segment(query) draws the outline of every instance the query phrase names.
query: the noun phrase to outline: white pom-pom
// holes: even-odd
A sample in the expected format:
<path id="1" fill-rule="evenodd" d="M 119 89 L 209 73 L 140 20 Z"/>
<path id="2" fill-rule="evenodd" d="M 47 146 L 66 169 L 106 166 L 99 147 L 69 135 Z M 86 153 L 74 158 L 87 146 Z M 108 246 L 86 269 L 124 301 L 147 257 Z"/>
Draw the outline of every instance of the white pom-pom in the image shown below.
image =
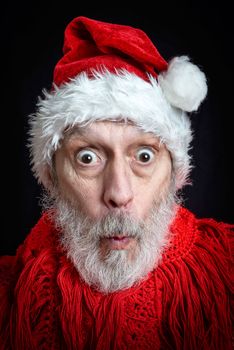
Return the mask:
<path id="1" fill-rule="evenodd" d="M 159 74 L 158 79 L 159 84 L 161 87 L 166 98 L 170 104 L 187 112 L 191 112 L 197 110 L 200 104 L 206 96 L 207 92 L 207 86 L 205 74 L 195 65 L 189 61 L 188 56 L 174 57 L 169 63 L 167 71 L 165 71 Z"/>

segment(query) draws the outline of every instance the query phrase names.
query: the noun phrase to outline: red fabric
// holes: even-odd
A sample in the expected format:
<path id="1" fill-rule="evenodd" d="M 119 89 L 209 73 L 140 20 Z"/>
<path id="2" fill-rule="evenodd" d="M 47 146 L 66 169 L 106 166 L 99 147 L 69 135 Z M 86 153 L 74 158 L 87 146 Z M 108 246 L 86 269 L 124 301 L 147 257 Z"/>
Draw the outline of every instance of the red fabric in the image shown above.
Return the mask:
<path id="1" fill-rule="evenodd" d="M 97 292 L 81 281 L 78 273 L 59 248 L 58 241 L 58 234 L 46 214 L 40 220 L 22 246 L 18 249 L 16 257 L 2 257 L 0 267 L 0 349 L 28 350 L 49 349 L 97 349 L 101 350 L 134 349 L 172 349 L 227 350 L 232 349 L 230 300 L 231 296 L 231 281 L 230 277 L 231 255 L 230 247 L 231 225 L 217 222 L 211 219 L 198 220 L 186 209 L 180 208 L 172 225 L 172 239 L 170 247 L 166 250 L 160 265 L 148 275 L 146 279 L 138 285 L 127 290 L 106 295 Z"/>
<path id="2" fill-rule="evenodd" d="M 88 73 L 92 73 L 92 69 L 103 70 L 104 67 L 111 72 L 116 72 L 116 69 L 125 69 L 130 72 L 136 74 L 142 78 L 147 80 L 147 72 L 156 77 L 158 72 L 167 69 L 167 63 L 160 54 L 149 38 L 142 30 L 133 28 L 129 26 L 106 23 L 84 17 L 77 17 L 69 23 L 65 31 L 64 47 L 63 49 L 64 55 L 57 64 L 54 71 L 54 82 L 57 86 L 67 81 L 83 71 Z"/>

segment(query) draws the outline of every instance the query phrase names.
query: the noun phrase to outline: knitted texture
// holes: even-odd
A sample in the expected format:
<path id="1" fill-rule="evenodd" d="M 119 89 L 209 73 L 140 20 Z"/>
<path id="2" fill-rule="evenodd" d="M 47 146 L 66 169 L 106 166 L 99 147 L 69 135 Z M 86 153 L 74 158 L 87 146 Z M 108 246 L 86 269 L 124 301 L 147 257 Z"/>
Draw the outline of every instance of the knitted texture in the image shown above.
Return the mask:
<path id="1" fill-rule="evenodd" d="M 149 349 L 201 349 L 224 350 L 232 349 L 231 334 L 231 314 L 230 310 L 231 286 L 230 270 L 231 262 L 230 238 L 232 226 L 209 219 L 197 219 L 187 209 L 179 208 L 175 219 L 171 227 L 172 236 L 170 245 L 167 249 L 159 266 L 154 270 L 138 285 L 123 291 L 106 295 L 94 290 L 81 280 L 78 273 L 59 247 L 58 240 L 58 233 L 45 213 L 18 251 L 16 257 L 2 257 L 0 263 L 0 349 L 28 350 L 39 349 L 96 349 L 100 350 Z"/>

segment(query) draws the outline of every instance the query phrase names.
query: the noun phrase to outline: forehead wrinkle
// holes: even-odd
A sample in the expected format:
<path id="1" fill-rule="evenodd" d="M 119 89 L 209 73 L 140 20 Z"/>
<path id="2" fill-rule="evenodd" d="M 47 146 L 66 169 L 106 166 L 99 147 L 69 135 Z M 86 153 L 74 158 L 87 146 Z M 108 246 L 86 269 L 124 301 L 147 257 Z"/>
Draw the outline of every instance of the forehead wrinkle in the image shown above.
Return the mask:
<path id="1" fill-rule="evenodd" d="M 116 129 L 112 130 L 112 126 L 114 128 L 117 122 L 108 121 L 103 122 L 99 122 L 91 123 L 85 126 L 77 125 L 65 131 L 64 138 L 65 143 L 74 140 L 73 137 L 76 137 L 80 138 L 80 141 L 91 143 L 105 144 L 109 145 L 110 141 L 113 146 L 114 144 L 115 135 L 119 134 L 119 139 L 122 145 L 125 141 L 134 144 L 144 144 L 145 141 L 146 144 L 155 143 L 160 149 L 164 144 L 159 137 L 150 132 L 146 132 L 142 130 L 138 127 L 131 123 L 127 123 L 118 121 L 117 125 L 122 126 L 121 133 L 117 132 Z M 124 130 L 126 130 L 128 126 L 133 127 L 135 132 L 131 129 L 128 134 L 124 134 Z M 104 134 L 103 129 L 99 129 L 97 125 L 104 125 Z M 109 130 L 109 132 L 105 132 L 105 127 L 107 127 L 106 130 Z M 104 137 L 106 133 L 106 138 Z M 94 126 L 94 128 L 91 127 Z"/>
<path id="2" fill-rule="evenodd" d="M 72 127 L 71 127 L 64 131 L 64 138 L 68 139 L 69 138 L 73 136 L 75 134 L 77 134 L 79 136 L 83 136 L 87 131 L 87 126 L 76 125 Z"/>
<path id="3" fill-rule="evenodd" d="M 85 135 L 90 128 L 91 126 L 96 125 L 102 124 L 109 125 L 117 125 L 130 126 L 134 126 L 138 129 L 137 125 L 136 125 L 130 120 L 121 119 L 111 120 L 107 119 L 105 120 L 99 120 L 82 125 L 83 124 L 75 124 L 74 126 L 68 127 L 67 128 L 64 132 L 64 136 L 68 136 L 72 135 L 76 133 L 81 136 Z"/>

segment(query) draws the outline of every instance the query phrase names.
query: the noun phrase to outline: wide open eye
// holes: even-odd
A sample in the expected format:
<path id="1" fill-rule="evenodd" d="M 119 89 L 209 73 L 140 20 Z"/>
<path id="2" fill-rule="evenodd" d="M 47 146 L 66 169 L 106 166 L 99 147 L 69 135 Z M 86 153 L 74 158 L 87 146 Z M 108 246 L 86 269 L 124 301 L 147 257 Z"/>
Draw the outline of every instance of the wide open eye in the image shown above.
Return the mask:
<path id="1" fill-rule="evenodd" d="M 78 152 L 77 157 L 77 159 L 80 163 L 89 165 L 93 165 L 98 162 L 99 159 L 95 152 L 94 152 L 90 150 L 85 149 Z"/>
<path id="2" fill-rule="evenodd" d="M 150 148 L 146 147 L 143 147 L 138 150 L 136 154 L 136 159 L 138 162 L 145 163 L 149 163 L 154 159 L 155 155 L 154 151 Z"/>

